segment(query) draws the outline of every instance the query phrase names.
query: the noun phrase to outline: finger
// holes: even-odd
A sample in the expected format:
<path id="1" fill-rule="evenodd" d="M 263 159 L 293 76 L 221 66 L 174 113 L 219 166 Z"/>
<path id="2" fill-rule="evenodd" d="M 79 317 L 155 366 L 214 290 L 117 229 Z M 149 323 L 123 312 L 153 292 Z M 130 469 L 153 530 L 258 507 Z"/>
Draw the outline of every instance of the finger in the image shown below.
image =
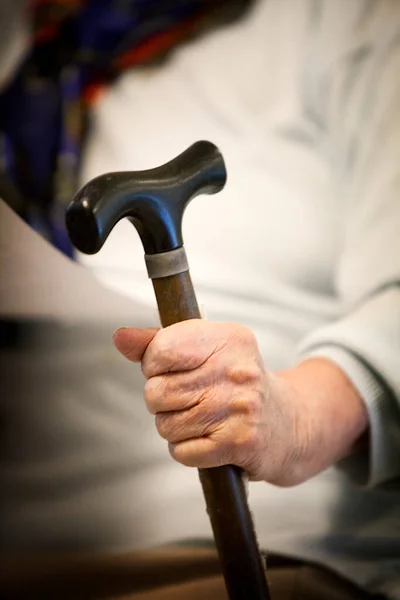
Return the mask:
<path id="1" fill-rule="evenodd" d="M 129 328 L 124 327 L 117 330 L 113 336 L 113 340 L 116 347 L 128 360 L 135 362 L 140 362 L 147 348 L 159 330 L 156 328 L 147 329 Z"/>
<path id="2" fill-rule="evenodd" d="M 149 412 L 153 414 L 163 412 L 180 411 L 185 410 L 197 405 L 204 399 L 205 393 L 217 387 L 220 375 L 211 365 L 204 365 L 199 369 L 189 371 L 173 373 L 169 373 L 153 377 L 147 380 L 144 389 L 144 398 Z M 223 398 L 216 398 L 220 403 Z"/>
<path id="3" fill-rule="evenodd" d="M 157 335 L 149 345 L 144 355 L 142 363 L 142 369 L 146 378 L 170 372 L 186 371 L 198 368 L 217 352 L 226 346 L 230 333 L 231 327 L 227 324 L 217 324 L 199 319 L 193 319 L 169 326 L 159 331 Z"/>
<path id="4" fill-rule="evenodd" d="M 176 443 L 191 439 L 209 435 L 216 432 L 216 430 L 222 427 L 227 418 L 227 409 L 224 407 L 216 407 L 205 402 L 188 410 L 166 413 L 160 413 L 156 415 L 156 426 L 160 435 L 170 443 Z"/>
<path id="5" fill-rule="evenodd" d="M 187 440 L 177 443 L 169 443 L 169 450 L 172 457 L 178 462 L 188 467 L 207 468 L 217 467 L 229 464 L 233 464 L 232 457 L 232 450 L 229 443 L 224 443 L 215 436 L 210 436 Z"/>

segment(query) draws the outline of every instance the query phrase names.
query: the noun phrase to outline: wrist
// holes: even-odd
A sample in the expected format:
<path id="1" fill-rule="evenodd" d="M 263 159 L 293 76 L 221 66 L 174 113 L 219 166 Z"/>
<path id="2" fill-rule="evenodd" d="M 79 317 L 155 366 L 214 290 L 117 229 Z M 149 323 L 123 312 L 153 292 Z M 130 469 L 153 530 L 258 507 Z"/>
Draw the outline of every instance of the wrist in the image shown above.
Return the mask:
<path id="1" fill-rule="evenodd" d="M 337 364 L 325 358 L 311 358 L 290 369 L 275 374 L 281 382 L 283 393 L 291 397 L 296 406 L 297 461 L 291 477 L 297 483 L 304 481 L 329 467 L 358 449 L 361 444 L 367 444 L 368 414 L 360 394 Z"/>

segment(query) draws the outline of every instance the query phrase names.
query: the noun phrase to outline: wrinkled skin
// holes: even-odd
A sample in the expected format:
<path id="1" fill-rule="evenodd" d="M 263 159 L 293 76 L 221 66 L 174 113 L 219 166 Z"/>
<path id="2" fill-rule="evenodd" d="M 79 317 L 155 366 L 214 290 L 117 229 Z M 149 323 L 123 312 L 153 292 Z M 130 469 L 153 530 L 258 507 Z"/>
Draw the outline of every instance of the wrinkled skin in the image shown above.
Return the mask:
<path id="1" fill-rule="evenodd" d="M 114 335 L 115 344 L 122 354 L 134 362 L 141 362 L 142 370 L 147 380 L 144 391 L 144 397 L 149 411 L 154 415 L 158 432 L 168 443 L 171 456 L 184 465 L 201 468 L 232 464 L 242 467 L 252 480 L 263 480 L 282 486 L 294 485 L 309 478 L 351 451 L 351 447 L 368 426 L 364 407 L 357 393 L 337 366 L 323 359 L 311 359 L 283 373 L 267 373 L 255 337 L 246 327 L 233 323 L 215 323 L 203 320 L 190 320 L 160 330 L 120 329 Z"/>

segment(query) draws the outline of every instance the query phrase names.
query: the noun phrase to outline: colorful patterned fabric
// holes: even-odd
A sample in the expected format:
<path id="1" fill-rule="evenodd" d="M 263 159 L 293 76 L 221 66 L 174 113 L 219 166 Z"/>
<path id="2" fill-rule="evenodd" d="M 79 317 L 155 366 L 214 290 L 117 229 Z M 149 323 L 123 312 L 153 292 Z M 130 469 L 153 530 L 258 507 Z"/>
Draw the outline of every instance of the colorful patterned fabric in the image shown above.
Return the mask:
<path id="1" fill-rule="evenodd" d="M 1 180 L 0 191 L 28 223 L 62 251 L 72 257 L 73 252 L 64 228 L 64 210 L 77 187 L 81 153 L 91 107 L 102 87 L 114 80 L 121 71 L 158 60 L 180 42 L 186 39 L 217 18 L 230 5 L 245 5 L 246 1 L 216 0 L 31 0 L 28 9 L 33 28 L 32 48 L 9 87 L 0 96 L 0 150 Z"/>

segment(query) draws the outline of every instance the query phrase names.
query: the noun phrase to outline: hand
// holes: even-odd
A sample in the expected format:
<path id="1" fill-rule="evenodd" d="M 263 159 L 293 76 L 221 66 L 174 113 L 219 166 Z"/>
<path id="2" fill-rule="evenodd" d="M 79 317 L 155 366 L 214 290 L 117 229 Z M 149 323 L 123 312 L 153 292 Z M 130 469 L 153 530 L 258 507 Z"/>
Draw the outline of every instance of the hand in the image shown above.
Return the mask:
<path id="1" fill-rule="evenodd" d="M 134 362 L 141 362 L 144 375 L 147 379 L 144 394 L 148 409 L 154 416 L 159 434 L 168 441 L 171 456 L 184 465 L 201 468 L 232 464 L 242 467 L 252 480 L 265 480 L 282 486 L 293 485 L 305 480 L 338 458 L 343 450 L 341 443 L 332 446 L 326 432 L 333 428 L 326 405 L 314 400 L 312 393 L 297 383 L 304 381 L 304 366 L 300 370 L 300 378 L 291 376 L 295 369 L 281 375 L 266 373 L 254 335 L 245 326 L 229 323 L 214 323 L 204 320 L 190 320 L 160 330 L 120 329 L 114 335 L 115 344 L 122 354 Z M 338 368 L 323 360 L 330 374 Z M 316 376 L 315 363 L 309 381 L 309 386 Z M 322 361 L 308 361 L 305 370 L 309 369 L 309 364 Z"/>
<path id="2" fill-rule="evenodd" d="M 254 335 L 246 327 L 229 323 L 214 323 L 202 320 L 191 320 L 159 330 L 120 329 L 114 336 L 115 345 L 129 360 L 141 361 L 143 373 L 147 379 L 144 396 L 148 409 L 154 415 L 159 434 L 168 441 L 171 455 L 182 464 L 199 468 L 233 464 L 242 467 L 252 479 L 282 482 L 290 475 L 294 460 L 300 460 L 303 450 L 299 434 L 299 407 L 281 397 L 271 376 L 266 374 Z"/>

